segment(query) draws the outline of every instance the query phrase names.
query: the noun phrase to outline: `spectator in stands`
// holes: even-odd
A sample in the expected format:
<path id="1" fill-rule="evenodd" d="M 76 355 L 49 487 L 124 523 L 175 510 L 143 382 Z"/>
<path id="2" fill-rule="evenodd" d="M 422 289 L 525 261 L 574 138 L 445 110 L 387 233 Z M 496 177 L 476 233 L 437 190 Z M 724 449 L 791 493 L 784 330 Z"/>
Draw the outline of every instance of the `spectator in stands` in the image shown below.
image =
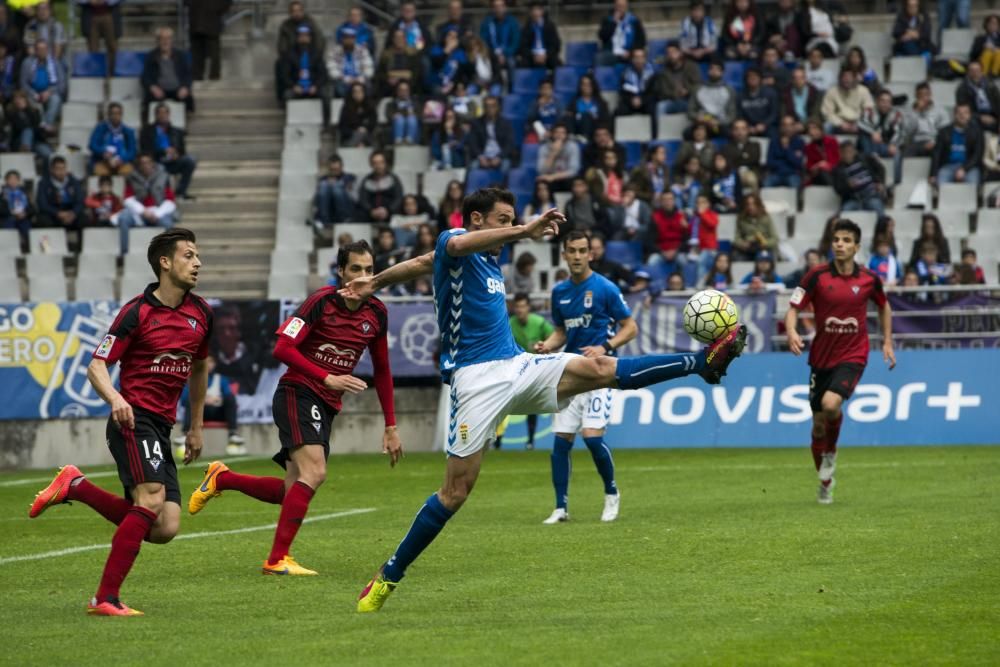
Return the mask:
<path id="1" fill-rule="evenodd" d="M 463 47 L 465 55 L 464 77 L 470 86 L 474 86 L 478 90 L 497 95 L 502 94 L 503 82 L 502 69 L 493 52 L 479 36 L 474 34 L 467 34 L 463 40 Z"/>
<path id="2" fill-rule="evenodd" d="M 810 140 L 805 149 L 806 161 L 806 185 L 833 185 L 833 172 L 840 160 L 840 153 L 839 146 L 835 138 L 824 134 L 823 123 L 817 119 L 812 119 L 807 122 L 807 133 Z"/>
<path id="3" fill-rule="evenodd" d="M 429 49 L 430 60 L 433 72 L 433 79 L 432 89 L 435 95 L 440 97 L 447 96 L 452 90 L 456 83 L 464 79 L 468 72 L 466 66 L 468 62 L 465 51 L 461 46 L 459 32 L 456 28 L 446 33 L 441 44 L 436 44 Z"/>
<path id="4" fill-rule="evenodd" d="M 206 357 L 207 373 L 207 382 L 203 412 L 204 422 L 224 422 L 228 433 L 227 454 L 231 456 L 245 455 L 247 451 L 244 445 L 245 439 L 239 435 L 237 399 L 232 388 L 233 380 L 217 372 L 217 363 L 213 355 Z M 185 384 L 179 401 L 184 408 L 182 431 L 185 435 L 191 430 L 192 414 L 189 385 Z M 174 440 L 182 446 L 186 440 L 184 435 Z"/>
<path id="5" fill-rule="evenodd" d="M 991 77 L 1000 76 L 1000 15 L 990 14 L 983 19 L 983 34 L 977 35 L 970 50 L 969 60 L 979 62 L 984 72 Z"/>
<path id="6" fill-rule="evenodd" d="M 757 60 L 764 45 L 766 37 L 765 25 L 758 11 L 754 0 L 730 0 L 722 25 L 721 36 L 721 49 L 726 60 Z"/>
<path id="7" fill-rule="evenodd" d="M 182 51 L 174 47 L 174 31 L 168 27 L 162 27 L 157 32 L 157 47 L 148 53 L 144 62 L 141 81 L 144 92 L 144 108 L 152 102 L 170 99 L 183 102 L 188 112 L 194 112 L 194 99 L 192 93 L 192 74 L 187 55 Z"/>
<path id="8" fill-rule="evenodd" d="M 607 66 L 622 63 L 628 63 L 631 59 L 632 51 L 636 49 L 646 49 L 646 33 L 642 22 L 635 14 L 630 11 L 628 0 L 614 0 L 612 9 L 603 19 L 598 32 L 601 47 L 597 57 L 597 64 Z"/>
<path id="9" fill-rule="evenodd" d="M 377 122 L 377 107 L 362 83 L 355 83 L 351 87 L 349 96 L 344 100 L 341 110 L 338 126 L 340 138 L 340 145 L 346 147 L 369 146 L 373 145 Z"/>
<path id="10" fill-rule="evenodd" d="M 570 191 L 572 186 L 572 179 L 581 171 L 581 155 L 579 145 L 569 138 L 568 128 L 565 122 L 560 121 L 554 126 L 549 138 L 539 149 L 537 159 L 538 180 L 545 183 L 554 191 Z"/>
<path id="11" fill-rule="evenodd" d="M 822 97 L 821 93 L 807 81 L 805 70 L 797 66 L 791 73 L 790 85 L 783 92 L 783 114 L 793 116 L 795 123 L 795 134 L 801 134 L 805 132 L 805 124 L 808 119 L 818 115 Z"/>
<path id="12" fill-rule="evenodd" d="M 457 180 L 453 180 L 448 183 L 444 196 L 438 206 L 438 215 L 437 220 L 439 233 L 451 229 L 463 227 L 462 212 L 462 205 L 464 197 L 464 189 L 462 183 Z"/>
<path id="13" fill-rule="evenodd" d="M 763 86 L 761 73 L 757 68 L 750 66 L 744 73 L 744 89 L 739 96 L 738 109 L 740 118 L 746 121 L 751 135 L 769 137 L 776 131 L 780 109 L 780 105 L 777 93 L 773 88 Z"/>
<path id="14" fill-rule="evenodd" d="M 29 237 L 35 213 L 35 208 L 31 203 L 29 195 L 25 190 L 22 184 L 20 173 L 15 170 L 9 170 L 4 176 L 4 184 L 0 199 L 0 218 L 5 229 L 17 229 L 20 237 L 22 253 L 27 253 L 29 249 Z"/>
<path id="15" fill-rule="evenodd" d="M 600 90 L 595 78 L 589 73 L 581 76 L 579 80 L 576 97 L 569 110 L 573 120 L 573 128 L 572 133 L 588 140 L 594 138 L 596 128 L 609 122 L 610 116 L 607 104 L 601 95 Z"/>
<path id="16" fill-rule="evenodd" d="M 18 90 L 17 79 L 19 73 L 17 68 L 16 57 L 10 52 L 6 42 L 0 40 L 0 108 L 6 108 L 8 102 L 10 102 L 14 93 Z"/>
<path id="17" fill-rule="evenodd" d="M 796 131 L 796 119 L 791 115 L 785 115 L 782 119 L 778 138 L 769 143 L 767 159 L 768 173 L 764 183 L 765 187 L 789 187 L 797 190 L 801 188 L 806 146 L 802 138 Z"/>
<path id="18" fill-rule="evenodd" d="M 982 131 L 977 123 L 973 121 L 972 110 L 968 104 L 957 104 L 954 111 L 953 123 L 939 130 L 932 155 L 930 184 L 935 185 L 952 182 L 978 184 L 980 180 L 980 170 L 983 158 L 984 143 Z"/>
<path id="19" fill-rule="evenodd" d="M 624 165 L 626 161 L 625 148 L 615 140 L 609 125 L 601 124 L 595 128 L 592 140 L 587 143 L 583 151 L 583 169 L 601 165 L 603 152 L 610 149 L 614 151 L 619 165 Z"/>
<path id="20" fill-rule="evenodd" d="M 652 209 L 648 203 L 637 197 L 634 187 L 626 185 L 623 190 L 621 207 L 622 207 L 621 223 L 613 235 L 613 240 L 622 241 L 634 241 L 647 242 L 652 221 Z"/>
<path id="21" fill-rule="evenodd" d="M 832 58 L 837 56 L 838 50 L 838 45 L 834 35 L 834 22 L 824 3 L 814 0 L 804 0 L 800 14 L 801 20 L 800 24 L 801 36 L 807 51 L 814 48 L 820 49 L 825 57 Z"/>
<path id="22" fill-rule="evenodd" d="M 654 253 L 646 260 L 650 265 L 665 262 L 669 264 L 678 262 L 681 254 L 687 245 L 690 228 L 687 216 L 677 207 L 675 195 L 669 190 L 665 190 L 657 197 L 657 206 L 652 215 L 652 223 L 650 227 L 648 243 Z"/>
<path id="23" fill-rule="evenodd" d="M 74 233 L 77 237 L 77 248 L 80 242 L 79 233 L 85 223 L 84 201 L 86 194 L 84 185 L 69 172 L 65 158 L 57 155 L 50 162 L 48 174 L 41 178 L 38 185 L 36 201 L 38 210 L 37 226 L 61 228 Z"/>
<path id="24" fill-rule="evenodd" d="M 718 51 L 718 43 L 719 35 L 713 19 L 707 14 L 704 0 L 691 0 L 689 15 L 682 20 L 679 38 L 679 48 L 687 58 L 699 62 L 706 62 L 712 59 Z"/>
<path id="25" fill-rule="evenodd" d="M 877 218 L 875 227 L 872 236 L 872 242 L 869 249 L 873 253 L 877 250 L 874 241 L 876 237 L 884 236 L 889 242 L 891 251 L 898 257 L 899 253 L 895 238 L 895 220 L 891 217 L 887 215 L 883 215 Z"/>
<path id="26" fill-rule="evenodd" d="M 864 112 L 859 123 L 860 133 L 858 146 L 863 153 L 892 158 L 894 165 L 894 179 L 898 181 L 900 176 L 902 155 L 902 148 L 905 132 L 905 120 L 902 110 L 893 107 L 892 93 L 884 89 L 877 95 L 875 107 Z"/>
<path id="27" fill-rule="evenodd" d="M 537 180 L 535 185 L 531 200 L 525 206 L 522 210 L 521 219 L 524 224 L 529 223 L 547 210 L 558 207 L 557 206 L 549 184 L 542 180 Z"/>
<path id="28" fill-rule="evenodd" d="M 395 233 L 390 227 L 382 227 L 377 231 L 374 247 L 374 269 L 375 273 L 381 272 L 403 260 L 407 249 L 398 247 Z M 405 292 L 405 290 L 400 290 L 397 292 L 398 287 L 390 290 L 395 293 Z"/>
<path id="29" fill-rule="evenodd" d="M 711 190 L 712 202 L 714 210 L 720 213 L 735 213 L 738 209 L 738 204 L 742 199 L 742 190 L 740 180 L 734 168 L 723 153 L 715 153 L 711 178 Z"/>
<path id="30" fill-rule="evenodd" d="M 319 179 L 314 199 L 317 216 L 316 221 L 325 226 L 348 221 L 353 219 L 357 203 L 353 195 L 357 184 L 356 175 L 345 172 L 342 159 L 338 154 L 334 153 L 329 157 L 327 173 Z"/>
<path id="31" fill-rule="evenodd" d="M 308 27 L 310 32 L 313 36 L 313 44 L 318 53 L 324 53 L 326 47 L 324 34 L 320 25 L 311 16 L 306 13 L 304 3 L 299 0 L 292 0 L 288 6 L 288 17 L 282 23 L 279 28 L 277 51 L 279 59 L 296 50 L 298 31 L 303 26 Z"/>
<path id="32" fill-rule="evenodd" d="M 994 132 L 1000 127 L 1000 93 L 993 81 L 987 78 L 983 71 L 982 65 L 977 61 L 973 61 L 968 64 L 967 75 L 956 91 L 956 104 L 969 106 L 983 131 Z"/>
<path id="33" fill-rule="evenodd" d="M 939 130 L 946 126 L 949 120 L 947 112 L 943 108 L 935 106 L 932 96 L 932 92 L 928 83 L 924 82 L 916 86 L 914 103 L 908 111 L 905 121 L 906 125 L 906 134 L 904 154 L 908 157 L 919 156 L 932 156 L 936 138 Z"/>
<path id="34" fill-rule="evenodd" d="M 136 158 L 138 151 L 137 139 L 134 129 L 125 125 L 123 121 L 123 106 L 116 101 L 108 105 L 107 119 L 98 123 L 91 135 L 88 148 L 91 154 L 91 170 L 97 175 L 128 175 L 133 169 L 132 163 Z"/>
<path id="35" fill-rule="evenodd" d="M 419 226 L 416 236 L 409 253 L 408 260 L 434 251 L 437 239 L 437 234 L 432 224 L 427 223 Z"/>
<path id="36" fill-rule="evenodd" d="M 515 63 L 521 40 L 521 30 L 515 17 L 508 13 L 506 0 L 491 0 L 490 5 L 492 11 L 483 20 L 480 26 L 479 34 L 482 39 L 492 51 L 501 70 L 505 72 L 508 84 L 512 81 Z"/>
<path id="37" fill-rule="evenodd" d="M 90 224 L 98 226 L 108 226 L 112 224 L 112 220 L 123 208 L 121 198 L 113 192 L 113 181 L 111 176 L 99 176 L 98 181 L 98 191 L 88 195 L 84 201 L 89 219 Z"/>
<path id="38" fill-rule="evenodd" d="M 100 42 L 103 40 L 107 53 L 107 71 L 109 75 L 114 72 L 117 48 L 117 40 L 120 35 L 119 21 L 121 0 L 76 0 L 81 8 L 81 20 L 82 32 L 87 39 L 89 53 L 98 53 L 100 49 Z M 7 21 L 0 21 L 0 24 L 7 25 Z"/>
<path id="39" fill-rule="evenodd" d="M 701 74 L 699 66 L 686 56 L 676 41 L 669 41 L 666 47 L 666 55 L 663 69 L 656 75 L 652 84 L 652 95 L 655 102 L 655 116 L 688 112 L 689 98 L 701 83 Z"/>
<path id="40" fill-rule="evenodd" d="M 331 44 L 326 57 L 326 66 L 334 86 L 334 92 L 337 97 L 347 97 L 352 86 L 356 83 L 360 83 L 366 87 L 370 86 L 373 80 L 375 71 L 374 61 L 368 49 L 357 44 L 357 31 L 350 26 L 338 31 L 339 43 Z"/>
<path id="41" fill-rule="evenodd" d="M 592 198 L 602 206 L 606 208 L 611 229 L 617 230 L 622 221 L 622 213 L 621 208 L 624 185 L 623 173 L 616 154 L 613 150 L 607 149 L 602 154 L 601 166 L 592 167 L 588 169 L 585 176 Z"/>
<path id="42" fill-rule="evenodd" d="M 398 83 L 405 80 L 411 84 L 411 88 L 421 90 L 424 67 L 420 52 L 416 47 L 408 46 L 406 30 L 398 29 L 391 33 L 391 43 L 383 51 L 378 61 L 375 77 L 376 87 L 379 97 L 385 97 L 391 95 Z"/>
<path id="43" fill-rule="evenodd" d="M 392 130 L 392 143 L 397 144 L 418 144 L 420 139 L 419 101 L 412 96 L 409 82 L 402 80 L 397 83 L 395 93 L 386 109 L 386 114 L 390 121 Z"/>
<path id="44" fill-rule="evenodd" d="M 454 110 L 465 129 L 467 129 L 472 120 L 480 115 L 480 110 L 477 97 L 470 95 L 464 81 L 461 78 L 456 81 L 452 92 L 447 98 L 447 108 Z"/>
<path id="45" fill-rule="evenodd" d="M 404 193 L 401 183 L 397 177 L 389 171 L 386 155 L 380 151 L 373 151 L 369 159 L 369 163 L 372 171 L 361 181 L 358 194 L 360 212 L 367 220 L 382 223 L 388 223 L 391 214 L 400 207 Z"/>
<path id="46" fill-rule="evenodd" d="M 520 44 L 518 51 L 518 61 L 521 67 L 554 69 L 560 62 L 559 55 L 562 45 L 558 29 L 548 16 L 544 2 L 540 0 L 532 0 L 529 5 L 529 14 L 521 31 Z"/>
<path id="47" fill-rule="evenodd" d="M 803 266 L 784 276 L 784 283 L 786 288 L 793 289 L 799 286 L 804 276 L 811 270 L 821 263 L 821 258 L 819 252 L 814 248 L 810 248 L 805 251 L 803 258 L 804 262 Z"/>
<path id="48" fill-rule="evenodd" d="M 808 83 L 821 93 L 824 93 L 835 86 L 837 82 L 837 77 L 832 70 L 824 66 L 824 57 L 822 52 L 819 48 L 815 48 L 808 51 L 807 61 L 805 67 L 805 72 Z"/>
<path id="49" fill-rule="evenodd" d="M 22 88 L 33 105 L 40 108 L 42 112 L 42 128 L 51 133 L 57 124 L 63 102 L 66 98 L 68 83 L 66 70 L 62 63 L 50 56 L 47 42 L 39 40 L 35 43 L 34 55 L 24 58 L 20 71 L 20 79 Z"/>
<path id="50" fill-rule="evenodd" d="M 909 264 L 914 265 L 919 258 L 923 247 L 929 244 L 934 246 L 936 251 L 933 262 L 944 264 L 951 264 L 950 244 L 944 234 L 940 221 L 937 216 L 931 213 L 925 213 L 922 217 L 920 235 L 912 244 Z"/>
<path id="51" fill-rule="evenodd" d="M 929 16 L 921 7 L 920 0 L 905 0 L 900 7 L 892 29 L 893 45 L 893 54 L 899 56 L 914 56 L 923 55 L 927 57 L 934 54 L 936 50 L 931 35 L 931 24 Z"/>
<path id="52" fill-rule="evenodd" d="M 859 122 L 866 110 L 874 108 L 874 102 L 868 89 L 859 85 L 855 74 L 852 70 L 842 69 L 839 74 L 838 85 L 830 89 L 825 93 L 821 107 L 821 111 L 825 124 L 825 129 L 827 133 L 848 134 L 857 134 L 859 130 Z"/>
<path id="53" fill-rule="evenodd" d="M 129 249 L 129 227 L 152 226 L 170 228 L 175 225 L 177 210 L 174 193 L 171 187 L 169 175 L 155 160 L 151 154 L 143 153 L 136 160 L 137 168 L 126 176 L 124 208 L 117 218 L 117 224 L 120 231 L 121 254 L 127 254 Z"/>
<path id="54" fill-rule="evenodd" d="M 951 264 L 939 261 L 939 248 L 932 242 L 925 242 L 920 247 L 920 253 L 911 266 L 917 274 L 920 285 L 945 285 L 950 283 L 949 279 L 953 270 Z"/>
<path id="55" fill-rule="evenodd" d="M 762 85 L 772 89 L 778 94 L 782 91 L 787 89 L 790 81 L 790 71 L 781 60 L 779 49 L 772 45 L 768 45 L 763 48 L 759 67 L 762 79 Z"/>
<path id="56" fill-rule="evenodd" d="M 415 242 L 419 228 L 429 222 L 431 216 L 425 211 L 421 211 L 420 202 L 417 195 L 408 194 L 403 197 L 399 210 L 395 211 L 390 219 L 390 226 L 399 245 L 408 248 Z"/>
<path id="57" fill-rule="evenodd" d="M 744 198 L 742 209 L 737 217 L 735 237 L 732 242 L 734 254 L 738 259 L 747 261 L 753 260 L 760 251 L 764 250 L 773 252 L 777 250 L 779 239 L 777 231 L 773 221 L 765 209 L 759 196 L 755 194 L 749 194 Z"/>
<path id="58" fill-rule="evenodd" d="M 560 235 L 564 236 L 571 231 L 579 231 L 589 234 L 593 232 L 605 232 L 607 227 L 607 211 L 591 194 L 587 181 L 581 177 L 575 177 L 572 182 L 571 197 L 564 207 L 564 213 L 567 220 L 560 228 Z"/>
<path id="59" fill-rule="evenodd" d="M 447 33 L 454 30 L 461 41 L 469 34 L 473 34 L 473 27 L 471 17 L 465 15 L 462 0 L 449 0 L 446 9 L 446 19 L 436 27 L 435 40 L 438 45 L 443 44 Z"/>
<path id="60" fill-rule="evenodd" d="M 872 67 L 868 65 L 864 50 L 856 46 L 850 49 L 845 57 L 844 64 L 845 68 L 853 70 L 858 78 L 860 84 L 865 86 L 874 97 L 883 89 L 877 72 Z"/>
<path id="61" fill-rule="evenodd" d="M 539 95 L 528 114 L 526 121 L 527 125 L 527 135 L 533 136 L 538 144 L 546 140 L 547 136 L 563 113 L 562 104 L 555 98 L 552 80 L 546 79 L 539 85 Z"/>
<path id="62" fill-rule="evenodd" d="M 920 277 L 914 269 L 908 268 L 904 273 L 902 284 L 903 287 L 918 287 L 920 284 Z M 915 303 L 922 303 L 928 301 L 929 297 L 928 293 L 924 292 L 908 292 L 902 295 L 905 300 Z"/>
<path id="63" fill-rule="evenodd" d="M 666 148 L 663 144 L 651 144 L 647 152 L 646 161 L 636 166 L 629 175 L 628 184 L 636 190 L 637 196 L 648 202 L 659 201 L 659 195 L 665 191 L 669 191 L 670 177 Z"/>
<path id="64" fill-rule="evenodd" d="M 840 144 L 840 161 L 833 172 L 833 184 L 837 194 L 841 196 L 841 211 L 872 210 L 881 215 L 884 211 L 887 190 L 885 184 L 885 170 L 880 161 L 871 152 L 860 155 L 854 141 L 846 140 Z"/>
<path id="65" fill-rule="evenodd" d="M 441 124 L 434 131 L 431 138 L 431 154 L 434 161 L 434 169 L 446 169 L 465 168 L 468 145 L 468 136 L 454 109 L 446 108 Z"/>
<path id="66" fill-rule="evenodd" d="M 712 266 L 705 279 L 704 287 L 724 291 L 732 287 L 735 283 L 731 270 L 731 260 L 729 254 L 725 253 L 718 253 L 715 257 Z"/>
<path id="67" fill-rule="evenodd" d="M 706 173 L 701 164 L 700 160 L 695 156 L 691 156 L 683 164 L 683 171 L 674 181 L 670 189 L 675 195 L 678 206 L 689 216 L 695 208 L 697 196 L 704 191 L 707 191 L 705 183 Z"/>
<path id="68" fill-rule="evenodd" d="M 770 251 L 762 250 L 756 254 L 754 267 L 751 272 L 746 275 L 741 279 L 740 284 L 746 287 L 751 292 L 762 292 L 771 289 L 784 289 L 784 283 L 780 275 L 776 274 L 774 256 Z"/>
<path id="69" fill-rule="evenodd" d="M 12 149 L 23 152 L 34 152 L 39 158 L 46 159 L 51 153 L 51 148 L 47 140 L 49 133 L 42 125 L 42 119 L 40 111 L 29 104 L 28 95 L 22 90 L 18 90 L 13 93 L 11 105 L 7 110 L 7 120 L 10 124 L 10 142 Z"/>
<path id="70" fill-rule="evenodd" d="M 633 279 L 633 273 L 620 263 L 605 258 L 605 237 L 596 232 L 591 238 L 590 248 L 591 252 L 590 266 L 592 270 L 603 276 L 623 289 L 628 289 Z"/>
<path id="71" fill-rule="evenodd" d="M 758 190 L 760 181 L 761 149 L 760 144 L 750 139 L 750 129 L 748 123 L 741 119 L 733 123 L 729 142 L 724 145 L 722 150 L 729 162 L 737 171 L 740 177 L 742 187 L 745 192 L 754 192 Z"/>
<path id="72" fill-rule="evenodd" d="M 329 124 L 328 72 L 323 60 L 323 52 L 318 49 L 313 41 L 313 35 L 308 26 L 302 25 L 299 29 L 295 48 L 284 56 L 281 67 L 283 79 L 282 87 L 285 101 L 301 99 L 318 99 L 322 102 L 323 124 Z"/>
<path id="73" fill-rule="evenodd" d="M 224 29 L 224 17 L 233 5 L 233 0 L 185 0 L 189 19 L 189 35 L 191 51 L 191 60 L 192 80 L 204 81 L 206 69 L 206 61 L 211 61 L 211 66 L 207 74 L 210 80 L 219 80 L 221 76 L 221 35 Z"/>
<path id="74" fill-rule="evenodd" d="M 168 174 L 180 177 L 174 194 L 181 200 L 193 200 L 188 191 L 197 163 L 196 159 L 186 152 L 186 134 L 184 130 L 171 124 L 170 107 L 161 102 L 155 108 L 155 122 L 143 129 L 140 138 L 140 151 L 151 154 L 166 170 Z"/>
<path id="75" fill-rule="evenodd" d="M 966 248 L 961 255 L 962 266 L 967 267 L 971 270 L 973 278 L 972 284 L 986 284 L 985 272 L 978 262 L 976 250 L 972 248 Z"/>
<path id="76" fill-rule="evenodd" d="M 874 242 L 875 249 L 869 260 L 868 268 L 880 278 L 884 285 L 892 286 L 897 284 L 902 277 L 902 268 L 891 248 L 890 241 L 885 235 L 875 237 Z"/>
<path id="77" fill-rule="evenodd" d="M 28 55 L 33 54 L 35 43 L 40 40 L 48 44 L 51 55 L 58 61 L 66 62 L 66 53 L 67 37 L 65 27 L 53 17 L 51 7 L 48 2 L 39 2 L 35 8 L 35 16 L 25 25 L 23 41 Z"/>
<path id="78" fill-rule="evenodd" d="M 536 291 L 536 287 L 534 271 L 538 261 L 531 252 L 526 251 L 517 255 L 513 264 L 503 266 L 507 293 L 530 293 Z"/>
<path id="79" fill-rule="evenodd" d="M 651 114 L 654 110 L 655 99 L 653 92 L 653 83 L 656 73 L 652 65 L 647 58 L 646 50 L 642 48 L 634 48 L 632 52 L 630 63 L 622 73 L 619 95 L 619 101 L 617 113 L 621 115 L 640 114 Z"/>
<path id="80" fill-rule="evenodd" d="M 510 168 L 517 151 L 513 129 L 510 122 L 501 116 L 499 99 L 493 96 L 485 97 L 483 116 L 475 120 L 471 126 L 469 149 L 470 163 L 481 169 L 499 169 L 505 172 Z"/>
<path id="81" fill-rule="evenodd" d="M 795 0 L 778 0 L 774 12 L 766 21 L 767 44 L 777 50 L 780 56 L 789 61 L 796 60 L 802 58 L 805 52 L 805 43 L 802 17 L 795 7 Z"/>
<path id="82" fill-rule="evenodd" d="M 708 71 L 708 80 L 695 91 L 689 102 L 688 114 L 694 122 L 701 122 L 707 124 L 713 136 L 720 136 L 728 132 L 728 126 L 736 119 L 737 111 L 737 94 L 723 79 L 723 62 L 715 58 L 710 64 Z"/>
<path id="83" fill-rule="evenodd" d="M 715 158 L 715 145 L 708 139 L 708 126 L 703 123 L 695 123 L 691 130 L 691 140 L 683 142 L 674 160 L 674 174 L 679 177 L 686 171 L 688 160 L 694 157 L 698 158 L 701 170 L 706 172 L 711 171 Z"/>
<path id="84" fill-rule="evenodd" d="M 336 34 L 336 38 L 338 42 L 342 42 L 342 36 L 347 29 L 353 30 L 355 34 L 356 45 L 369 51 L 370 55 L 374 58 L 375 52 L 375 43 L 374 32 L 371 26 L 364 21 L 364 16 L 362 7 L 358 6 L 353 6 L 349 9 L 347 20 L 338 27 Z"/>
<path id="85" fill-rule="evenodd" d="M 697 284 L 706 273 L 712 269 L 719 246 L 718 227 L 720 222 L 719 215 L 712 209 L 708 193 L 702 192 L 697 198 L 694 212 L 688 216 L 690 227 L 690 234 L 685 271 L 685 281 L 690 284 Z"/>

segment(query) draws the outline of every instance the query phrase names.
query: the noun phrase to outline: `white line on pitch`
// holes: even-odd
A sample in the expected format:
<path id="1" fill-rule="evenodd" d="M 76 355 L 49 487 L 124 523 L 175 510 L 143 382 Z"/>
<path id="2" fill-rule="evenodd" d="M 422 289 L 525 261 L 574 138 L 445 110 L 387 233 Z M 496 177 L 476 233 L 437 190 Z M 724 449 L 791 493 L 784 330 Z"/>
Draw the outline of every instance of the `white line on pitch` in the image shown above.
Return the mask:
<path id="1" fill-rule="evenodd" d="M 77 553 L 96 550 L 109 549 L 109 543 L 102 543 L 73 547 L 47 552 L 0 558 L 0 565 L 18 562 L 47 559 Z M 221 536 L 271 530 L 276 527 L 276 523 L 219 531 L 209 531 L 177 535 L 174 541 L 181 540 Z M 377 508 L 360 508 L 306 518 L 303 522 L 308 523 L 374 512 Z"/>

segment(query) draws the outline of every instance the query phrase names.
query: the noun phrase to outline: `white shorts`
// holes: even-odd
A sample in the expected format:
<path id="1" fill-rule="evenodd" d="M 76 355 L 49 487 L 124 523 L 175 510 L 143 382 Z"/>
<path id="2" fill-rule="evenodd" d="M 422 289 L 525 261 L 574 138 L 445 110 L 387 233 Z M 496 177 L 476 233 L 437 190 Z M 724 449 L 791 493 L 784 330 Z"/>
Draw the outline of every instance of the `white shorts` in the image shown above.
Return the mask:
<path id="1" fill-rule="evenodd" d="M 566 407 L 572 399 L 568 397 L 560 403 L 557 398 L 558 384 L 566 365 L 579 355 L 564 353 L 541 355 L 523 353 L 513 358 L 465 366 L 454 371 L 451 380 L 451 402 L 446 450 L 447 454 L 464 458 L 477 452 L 495 440 L 497 426 L 508 414 L 541 414 L 552 413 Z"/>
<path id="2" fill-rule="evenodd" d="M 598 389 L 573 397 L 568 407 L 554 416 L 552 429 L 553 433 L 561 433 L 576 434 L 582 429 L 605 429 L 609 420 L 612 397 L 612 389 Z"/>

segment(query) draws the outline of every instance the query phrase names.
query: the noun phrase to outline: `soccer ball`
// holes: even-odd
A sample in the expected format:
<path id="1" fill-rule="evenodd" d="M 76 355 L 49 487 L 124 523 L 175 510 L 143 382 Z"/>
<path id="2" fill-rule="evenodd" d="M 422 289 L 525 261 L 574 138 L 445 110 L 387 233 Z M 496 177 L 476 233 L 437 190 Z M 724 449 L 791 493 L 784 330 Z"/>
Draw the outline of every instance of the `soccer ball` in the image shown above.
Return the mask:
<path id="1" fill-rule="evenodd" d="M 734 329 L 738 326 L 738 312 L 735 303 L 725 294 L 716 290 L 708 289 L 699 292 L 692 296 L 684 307 L 684 326 L 687 333 L 700 342 L 711 344 Z"/>

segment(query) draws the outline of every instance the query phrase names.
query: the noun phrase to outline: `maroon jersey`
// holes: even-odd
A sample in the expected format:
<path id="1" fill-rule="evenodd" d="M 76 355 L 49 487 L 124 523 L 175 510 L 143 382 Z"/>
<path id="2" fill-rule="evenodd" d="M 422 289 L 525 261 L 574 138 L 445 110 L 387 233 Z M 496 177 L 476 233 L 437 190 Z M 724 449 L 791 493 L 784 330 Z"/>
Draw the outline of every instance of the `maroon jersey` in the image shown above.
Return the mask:
<path id="1" fill-rule="evenodd" d="M 877 274 L 856 264 L 852 275 L 843 275 L 838 272 L 834 263 L 817 266 L 806 274 L 790 298 L 791 306 L 801 310 L 812 303 L 815 313 L 816 335 L 809 353 L 809 364 L 815 369 L 829 369 L 844 363 L 867 364 L 869 343 L 867 328 L 867 302 L 871 299 L 880 309 L 887 302 L 882 283 Z"/>
<path id="2" fill-rule="evenodd" d="M 111 364 L 121 362 L 120 393 L 129 404 L 160 416 L 172 424 L 175 420 L 178 401 L 191 372 L 192 361 L 206 358 L 212 329 L 212 310 L 203 299 L 188 292 L 177 309 L 165 306 L 153 293 L 159 284 L 149 284 L 144 293 L 128 302 L 121 308 L 110 330 L 92 355 Z"/>
<path id="3" fill-rule="evenodd" d="M 340 411 L 342 392 L 328 390 L 323 382 L 327 374 L 344 375 L 352 373 L 366 348 L 373 347 L 378 340 L 384 345 L 388 322 L 386 306 L 376 298 L 370 298 L 354 311 L 349 309 L 335 287 L 324 287 L 309 296 L 292 315 L 278 328 L 279 346 L 293 345 L 315 369 L 314 373 L 308 374 L 290 365 L 278 384 L 296 384 L 305 386 L 334 409 Z"/>

